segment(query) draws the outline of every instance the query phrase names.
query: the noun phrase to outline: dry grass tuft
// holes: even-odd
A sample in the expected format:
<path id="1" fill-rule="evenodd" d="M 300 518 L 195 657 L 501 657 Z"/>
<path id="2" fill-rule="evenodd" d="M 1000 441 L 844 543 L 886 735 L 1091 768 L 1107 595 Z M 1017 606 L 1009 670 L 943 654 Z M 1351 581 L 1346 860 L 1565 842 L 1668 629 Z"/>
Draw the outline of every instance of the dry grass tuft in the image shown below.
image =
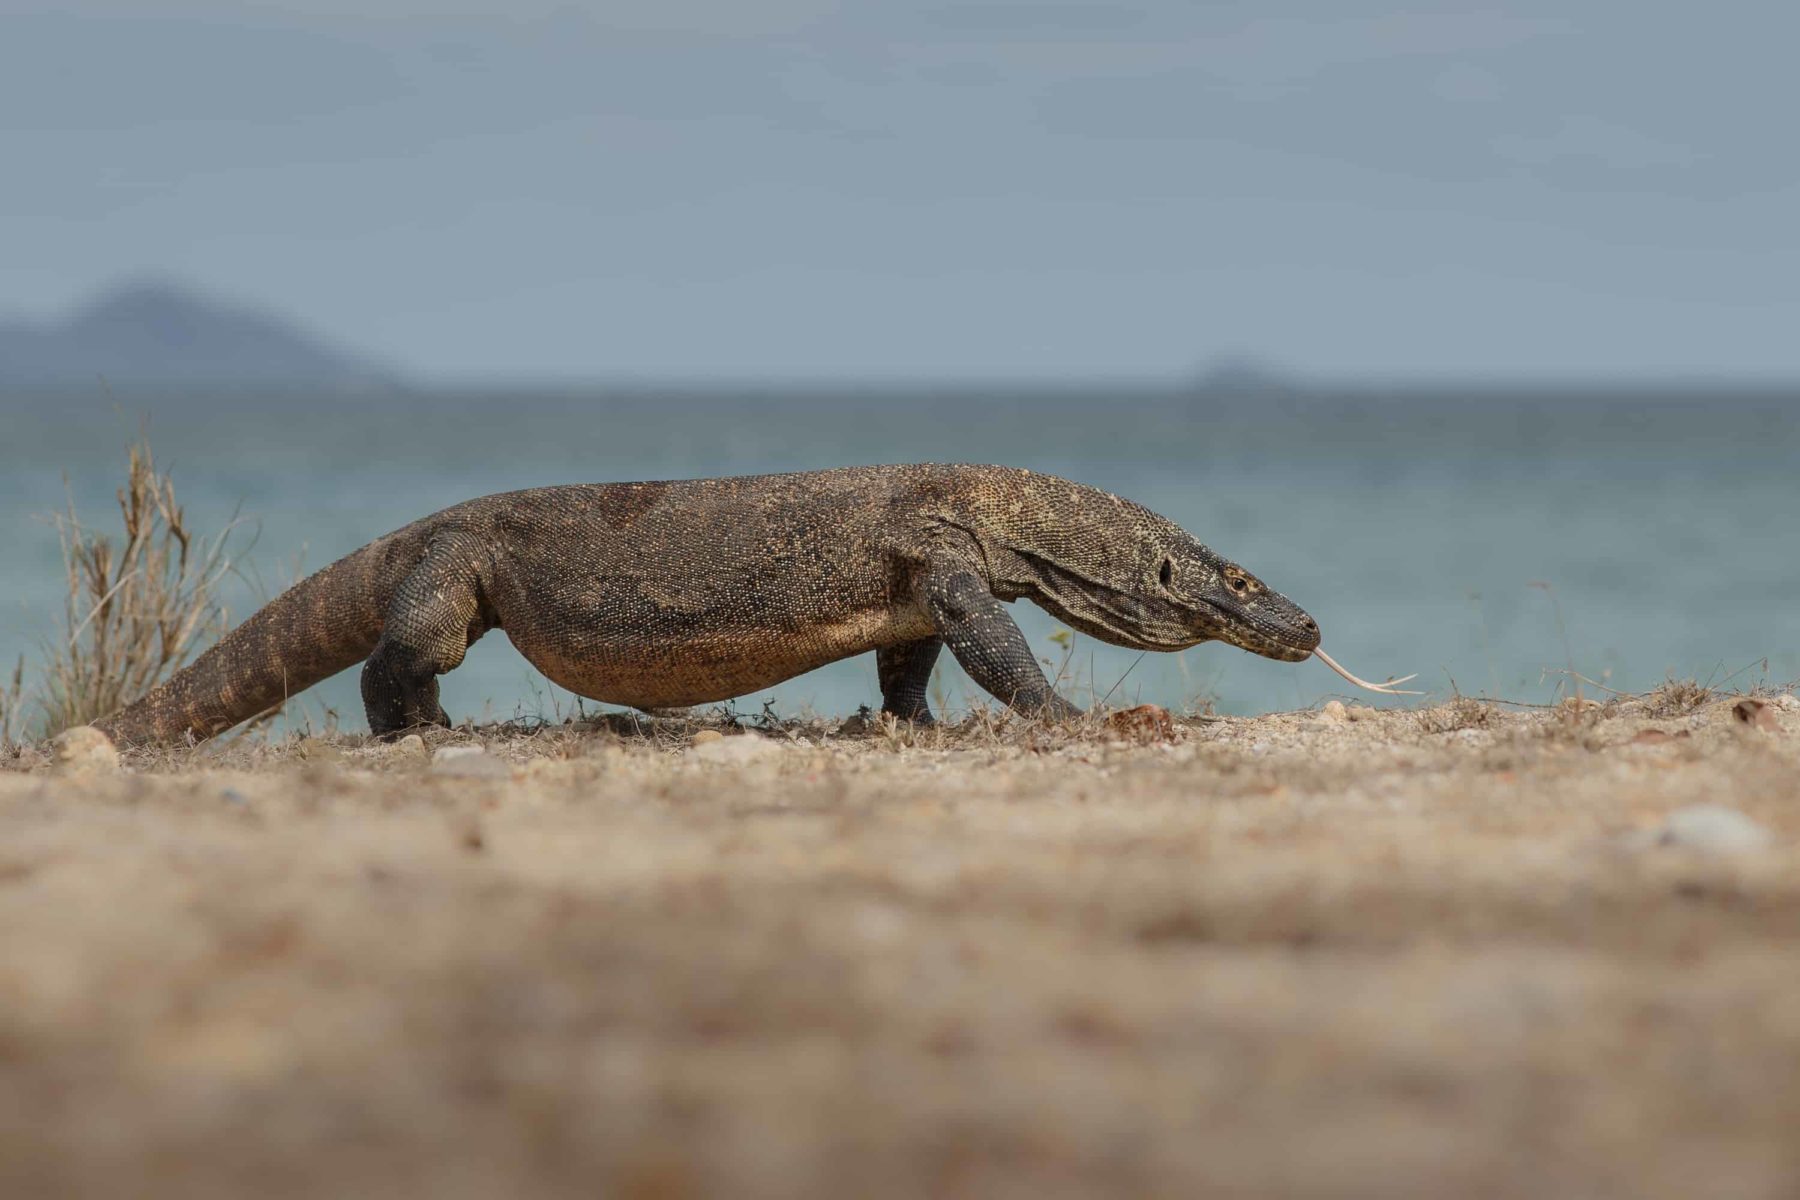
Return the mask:
<path id="1" fill-rule="evenodd" d="M 17 663 L 12 677 L 5 686 L 0 686 L 0 754 L 9 753 L 15 746 L 18 729 L 22 722 L 21 712 L 25 706 L 24 671 L 24 661 L 22 657 Z"/>
<path id="2" fill-rule="evenodd" d="M 1447 704 L 1418 710 L 1416 715 L 1421 731 L 1430 734 L 1450 733 L 1470 729 L 1487 728 L 1494 724 L 1499 714 L 1494 706 L 1469 697 L 1458 695 Z"/>
<path id="3" fill-rule="evenodd" d="M 27 688 L 22 663 L 9 688 L 0 694 L 0 740 L 30 733 L 40 738 L 110 713 L 155 686 L 228 626 L 228 615 L 217 593 L 231 567 L 230 544 L 235 522 L 213 536 L 198 535 L 188 523 L 169 475 L 158 471 L 147 439 L 130 447 L 127 480 L 117 493 L 123 536 L 101 533 L 84 525 L 73 504 L 52 518 L 62 547 L 67 587 L 59 635 L 44 644 L 39 678 Z M 36 714 L 27 730 L 26 709 Z"/>
<path id="4" fill-rule="evenodd" d="M 1684 680 L 1671 679 L 1642 697 L 1646 715 L 1658 718 L 1667 718 L 1683 716 L 1701 709 L 1715 697 L 1712 690 L 1692 679 Z"/>

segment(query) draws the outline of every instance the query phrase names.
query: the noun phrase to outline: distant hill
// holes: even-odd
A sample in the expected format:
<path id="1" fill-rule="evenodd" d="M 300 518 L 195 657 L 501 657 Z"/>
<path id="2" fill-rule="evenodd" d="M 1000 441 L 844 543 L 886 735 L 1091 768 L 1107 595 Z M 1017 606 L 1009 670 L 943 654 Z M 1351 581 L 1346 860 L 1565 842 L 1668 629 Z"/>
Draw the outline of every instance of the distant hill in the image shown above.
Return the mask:
<path id="1" fill-rule="evenodd" d="M 1297 378 L 1275 366 L 1246 353 L 1226 353 L 1195 374 L 1192 384 L 1195 390 L 1205 394 L 1266 395 L 1284 394 L 1302 390 L 1303 386 Z"/>
<path id="2" fill-rule="evenodd" d="M 139 282 L 110 291 L 58 323 L 0 322 L 0 385 L 94 385 L 103 380 L 112 385 L 290 385 L 342 390 L 386 390 L 401 385 L 399 374 L 368 359 L 331 346 L 278 317 L 256 309 L 205 298 L 166 281 Z"/>

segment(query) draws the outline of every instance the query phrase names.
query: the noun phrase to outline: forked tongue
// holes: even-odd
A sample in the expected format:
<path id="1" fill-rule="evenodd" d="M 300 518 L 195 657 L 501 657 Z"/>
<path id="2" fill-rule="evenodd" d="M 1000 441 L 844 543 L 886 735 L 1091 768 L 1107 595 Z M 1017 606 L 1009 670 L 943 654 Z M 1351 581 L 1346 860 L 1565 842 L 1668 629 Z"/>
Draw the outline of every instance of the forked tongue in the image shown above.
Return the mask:
<path id="1" fill-rule="evenodd" d="M 1360 688 L 1373 692 L 1390 695 L 1421 695 L 1425 693 L 1414 691 L 1400 690 L 1395 685 L 1407 682 L 1416 677 L 1416 673 L 1397 679 L 1392 679 L 1380 684 L 1368 682 L 1352 674 L 1333 659 L 1321 649 L 1314 648 L 1313 655 L 1348 682 Z"/>

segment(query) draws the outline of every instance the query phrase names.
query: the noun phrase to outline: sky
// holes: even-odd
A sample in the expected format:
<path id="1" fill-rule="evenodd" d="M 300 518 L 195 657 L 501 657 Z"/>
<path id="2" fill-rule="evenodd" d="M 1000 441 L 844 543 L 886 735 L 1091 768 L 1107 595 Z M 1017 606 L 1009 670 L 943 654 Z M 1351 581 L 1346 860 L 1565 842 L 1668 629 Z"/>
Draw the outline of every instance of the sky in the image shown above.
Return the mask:
<path id="1" fill-rule="evenodd" d="M 551 4 L 538 0 L 0 1 L 0 314 L 51 318 L 125 278 L 164 277 L 289 314 L 316 331 L 428 379 L 1177 378 L 1241 358 L 1316 377 L 1800 377 L 1800 164 L 1792 125 L 1800 107 L 1800 6 L 1543 0 L 1480 4 L 1157 0 L 861 0 L 636 0 Z"/>

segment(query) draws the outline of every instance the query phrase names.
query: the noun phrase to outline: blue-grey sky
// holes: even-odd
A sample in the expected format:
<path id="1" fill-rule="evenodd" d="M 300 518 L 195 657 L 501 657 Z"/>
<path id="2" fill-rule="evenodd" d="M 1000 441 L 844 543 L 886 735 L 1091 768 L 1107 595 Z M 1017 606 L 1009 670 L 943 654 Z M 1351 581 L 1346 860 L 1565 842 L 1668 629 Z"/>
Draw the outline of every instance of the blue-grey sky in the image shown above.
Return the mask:
<path id="1" fill-rule="evenodd" d="M 813 0 L 514 0 L 0 1 L 0 310 L 50 316 L 123 276 L 165 275 L 291 313 L 319 331 L 429 377 L 1170 376 L 1236 354 L 1319 375 L 1800 375 L 1800 161 L 1792 127 L 1800 106 L 1800 9 L 1790 4 L 1556 0 L 1407 6 L 1351 0 L 972 0 L 902 3 Z"/>

